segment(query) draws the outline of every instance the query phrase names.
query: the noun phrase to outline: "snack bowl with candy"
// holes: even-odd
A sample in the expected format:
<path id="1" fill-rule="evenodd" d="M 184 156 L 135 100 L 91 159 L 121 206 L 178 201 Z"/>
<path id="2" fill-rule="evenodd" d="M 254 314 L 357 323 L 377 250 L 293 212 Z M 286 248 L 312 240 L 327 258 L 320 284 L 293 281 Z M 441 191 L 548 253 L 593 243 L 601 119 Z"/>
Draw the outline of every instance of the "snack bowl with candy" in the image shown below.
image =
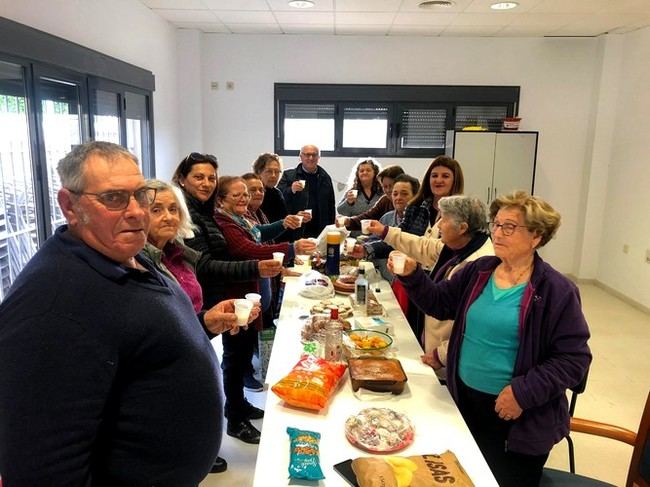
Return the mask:
<path id="1" fill-rule="evenodd" d="M 377 331 L 365 329 L 356 329 L 345 331 L 343 335 L 343 344 L 349 356 L 354 357 L 365 355 L 383 355 L 392 347 L 393 340 L 391 336 L 385 333 Z"/>

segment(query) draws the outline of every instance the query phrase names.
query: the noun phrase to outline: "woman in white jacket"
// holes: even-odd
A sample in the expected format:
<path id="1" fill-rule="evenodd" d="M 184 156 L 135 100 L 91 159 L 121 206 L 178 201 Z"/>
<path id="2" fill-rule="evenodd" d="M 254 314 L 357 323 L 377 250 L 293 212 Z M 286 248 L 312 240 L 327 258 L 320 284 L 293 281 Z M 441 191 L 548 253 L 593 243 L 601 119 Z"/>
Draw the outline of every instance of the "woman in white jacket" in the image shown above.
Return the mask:
<path id="1" fill-rule="evenodd" d="M 403 232 L 397 227 L 389 227 L 383 239 L 395 249 L 404 252 L 425 267 L 433 267 L 429 275 L 433 281 L 448 279 L 467 263 L 485 255 L 494 255 L 494 250 L 487 229 L 487 216 L 485 204 L 479 198 L 461 195 L 440 198 L 439 205 L 441 217 L 437 223 L 440 233 L 440 238 L 433 238 L 429 235 L 419 236 Z M 422 315 L 423 321 L 421 342 L 425 351 L 422 360 L 436 370 L 439 378 L 444 379 L 448 341 L 453 323 L 452 320 L 440 321 L 428 315 Z M 380 228 L 372 228 L 373 234 Z M 373 227 L 377 224 L 373 221 Z"/>

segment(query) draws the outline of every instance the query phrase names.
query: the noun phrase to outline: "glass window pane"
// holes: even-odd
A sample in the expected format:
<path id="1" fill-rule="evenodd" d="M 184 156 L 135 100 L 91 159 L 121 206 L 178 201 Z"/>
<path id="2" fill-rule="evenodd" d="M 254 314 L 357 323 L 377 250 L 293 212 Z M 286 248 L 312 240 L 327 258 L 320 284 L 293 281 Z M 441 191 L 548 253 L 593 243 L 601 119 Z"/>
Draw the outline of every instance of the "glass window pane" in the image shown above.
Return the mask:
<path id="1" fill-rule="evenodd" d="M 126 92 L 126 123 L 127 145 L 128 150 L 137 156 L 142 170 L 146 172 L 144 168 L 148 168 L 149 154 L 149 126 L 147 112 L 147 96 L 140 94 Z"/>
<path id="2" fill-rule="evenodd" d="M 401 116 L 400 148 L 405 149 L 412 149 L 429 148 L 444 149 L 446 140 L 446 121 L 447 111 L 443 108 L 438 109 L 430 108 L 407 108 L 402 111 Z"/>
<path id="3" fill-rule="evenodd" d="M 284 150 L 300 150 L 301 147 L 307 144 L 312 144 L 318 146 L 321 151 L 334 150 L 334 138 L 335 104 L 285 104 L 284 131 Z"/>
<path id="4" fill-rule="evenodd" d="M 102 90 L 94 90 L 93 95 L 93 134 L 92 136 L 94 140 L 112 142 L 117 144 L 121 144 L 120 135 L 119 102 L 119 94 Z"/>
<path id="5" fill-rule="evenodd" d="M 21 66 L 0 61 L 0 250 L 0 301 L 4 298 L 11 284 L 28 261 L 36 251 L 38 243 L 37 226 L 37 216 L 34 192 L 34 181 L 30 156 L 30 147 L 23 72 Z"/>
<path id="6" fill-rule="evenodd" d="M 465 127 L 472 126 L 479 126 L 491 131 L 496 131 L 501 130 L 503 120 L 507 115 L 507 106 L 458 106 L 456 110 L 455 125 L 455 130 L 461 130 Z"/>
<path id="7" fill-rule="evenodd" d="M 378 148 L 385 149 L 387 144 L 388 116 L 388 107 L 345 107 L 343 111 L 343 147 L 350 148 Z"/>
<path id="8" fill-rule="evenodd" d="M 60 159 L 66 155 L 74 145 L 81 143 L 79 108 L 79 89 L 76 84 L 48 78 L 41 77 L 39 81 L 40 85 L 42 118 L 42 129 L 45 148 L 48 183 L 48 194 L 50 207 L 52 231 L 66 221 L 58 205 L 57 194 L 61 186 L 56 167 Z"/>

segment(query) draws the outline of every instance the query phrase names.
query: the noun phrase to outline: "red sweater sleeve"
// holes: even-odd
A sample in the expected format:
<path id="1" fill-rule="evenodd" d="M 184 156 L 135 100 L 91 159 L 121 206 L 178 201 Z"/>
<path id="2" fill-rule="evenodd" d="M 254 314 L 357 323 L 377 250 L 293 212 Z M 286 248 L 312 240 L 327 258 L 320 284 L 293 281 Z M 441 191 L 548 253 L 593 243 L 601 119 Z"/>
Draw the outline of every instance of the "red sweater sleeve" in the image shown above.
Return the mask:
<path id="1" fill-rule="evenodd" d="M 243 260 L 264 260 L 273 258 L 273 252 L 285 252 L 285 261 L 289 256 L 289 243 L 284 242 L 275 244 L 256 243 L 248 232 L 228 217 L 222 216 L 218 216 L 216 220 L 218 225 L 222 231 L 228 245 L 228 252 L 233 258 Z"/>

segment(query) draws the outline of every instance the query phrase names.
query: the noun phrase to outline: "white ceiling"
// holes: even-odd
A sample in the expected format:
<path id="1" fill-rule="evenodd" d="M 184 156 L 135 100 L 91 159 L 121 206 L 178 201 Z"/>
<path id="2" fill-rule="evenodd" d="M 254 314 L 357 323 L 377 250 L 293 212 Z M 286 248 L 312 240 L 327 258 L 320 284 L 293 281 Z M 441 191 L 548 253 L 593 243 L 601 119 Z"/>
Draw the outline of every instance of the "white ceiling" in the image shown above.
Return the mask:
<path id="1" fill-rule="evenodd" d="M 296 9 L 289 6 L 287 0 L 137 0 L 177 27 L 198 29 L 207 33 L 238 34 L 304 34 L 410 36 L 485 36 L 489 37 L 596 36 L 608 33 L 625 33 L 650 25 L 650 0 L 516 0 L 520 5 L 512 11 L 494 11 L 489 6 L 498 0 L 454 0 L 454 6 L 425 9 L 417 7 L 421 0 L 314 0 L 316 5 L 309 9 Z"/>

